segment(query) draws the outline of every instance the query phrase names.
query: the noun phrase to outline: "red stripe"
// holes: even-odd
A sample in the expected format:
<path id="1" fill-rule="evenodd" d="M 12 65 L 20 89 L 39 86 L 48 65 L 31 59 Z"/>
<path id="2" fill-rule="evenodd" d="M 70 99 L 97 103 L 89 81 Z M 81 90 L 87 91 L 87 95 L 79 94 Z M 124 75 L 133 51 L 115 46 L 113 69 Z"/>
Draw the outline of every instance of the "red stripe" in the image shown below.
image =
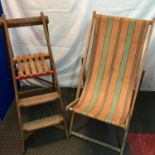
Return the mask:
<path id="1" fill-rule="evenodd" d="M 54 71 L 53 70 L 49 70 L 51 71 L 40 73 L 39 73 L 27 76 L 17 76 L 16 79 L 17 81 L 22 80 L 33 78 L 43 76 L 54 74 Z"/>

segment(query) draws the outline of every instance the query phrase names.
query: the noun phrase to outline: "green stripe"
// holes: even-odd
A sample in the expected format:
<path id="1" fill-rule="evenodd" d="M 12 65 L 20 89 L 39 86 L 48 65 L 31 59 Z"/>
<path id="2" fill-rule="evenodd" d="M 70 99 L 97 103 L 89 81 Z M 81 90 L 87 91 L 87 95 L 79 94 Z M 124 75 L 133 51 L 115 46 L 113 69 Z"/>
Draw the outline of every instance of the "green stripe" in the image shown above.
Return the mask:
<path id="1" fill-rule="evenodd" d="M 98 22 L 96 22 L 95 29 L 94 30 L 94 34 L 96 29 L 97 30 L 96 33 L 96 35 L 94 39 L 94 47 L 91 52 L 90 59 L 92 56 L 92 60 L 88 63 L 90 63 L 88 70 L 88 74 L 86 78 L 85 88 L 86 87 L 84 94 L 85 93 L 81 101 L 81 104 L 83 102 L 84 98 L 85 97 L 88 90 L 88 88 L 92 75 L 93 68 L 96 56 L 96 53 L 98 41 L 99 40 L 98 37 L 99 39 L 98 35 L 99 37 L 100 28 L 101 20 L 101 16 L 98 17 Z M 81 105 L 79 103 L 76 108 L 77 108 Z M 93 54 L 94 52 L 94 56 Z"/>
<path id="2" fill-rule="evenodd" d="M 106 62 L 107 55 L 109 47 L 110 39 L 113 23 L 113 18 L 111 17 L 109 17 L 107 21 L 106 29 L 105 34 L 105 38 L 103 46 L 102 54 L 101 59 L 99 66 L 100 66 L 99 69 L 98 73 L 95 74 L 99 74 L 97 76 L 96 84 L 95 82 L 95 87 L 94 89 L 92 98 L 88 106 L 85 110 L 84 112 L 83 110 L 83 114 L 87 114 L 88 113 L 93 109 L 94 105 L 96 102 L 100 93 L 101 85 L 104 75 L 105 66 Z"/>
<path id="3" fill-rule="evenodd" d="M 118 77 L 117 80 L 114 94 L 113 99 L 109 113 L 109 114 L 106 118 L 105 120 L 108 122 L 111 122 L 114 114 L 115 114 L 115 111 L 117 107 L 117 105 L 121 91 L 122 86 L 123 84 L 125 72 L 128 60 L 129 53 L 131 46 L 133 36 L 134 32 L 135 24 L 135 20 L 130 20 L 128 26 L 128 30 L 124 46 L 123 53 L 120 66 L 119 71 Z"/>
<path id="4" fill-rule="evenodd" d="M 95 117 L 99 117 L 97 116 L 103 111 L 105 104 L 105 103 L 109 89 L 109 86 L 111 82 L 111 78 L 113 73 L 114 64 L 117 52 L 118 52 L 118 45 L 121 31 L 122 25 L 122 19 L 120 19 L 119 24 L 119 28 L 117 34 L 117 38 L 116 39 L 114 51 L 113 55 L 112 62 L 109 69 L 110 71 L 110 73 L 106 87 L 105 94 L 103 98 L 103 101 L 100 109 L 95 115 Z"/>
<path id="5" fill-rule="evenodd" d="M 126 95 L 125 102 L 123 109 L 123 114 L 122 112 L 121 121 L 125 114 L 125 110 L 127 107 L 127 103 L 128 105 L 127 101 L 130 93 L 131 90 L 132 92 L 131 87 L 131 85 L 132 83 L 135 70 L 137 63 L 137 59 L 139 55 L 140 54 L 141 54 L 139 51 L 141 46 L 144 33 L 145 26 L 145 22 L 144 21 L 142 26 L 140 35 L 137 49 L 135 58 L 133 67 L 132 72 L 130 79 L 128 90 Z"/>

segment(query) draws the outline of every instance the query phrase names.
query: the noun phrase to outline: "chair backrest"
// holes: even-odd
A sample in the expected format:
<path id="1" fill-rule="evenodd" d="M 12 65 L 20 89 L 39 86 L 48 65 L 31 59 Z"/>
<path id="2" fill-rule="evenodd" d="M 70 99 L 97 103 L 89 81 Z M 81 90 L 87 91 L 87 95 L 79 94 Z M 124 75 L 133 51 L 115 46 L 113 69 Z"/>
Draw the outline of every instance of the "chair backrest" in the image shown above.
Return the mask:
<path id="1" fill-rule="evenodd" d="M 143 20 L 139 20 L 128 18 L 107 16 L 96 14 L 94 21 L 94 30 L 93 39 L 88 70 L 85 83 L 81 97 L 82 99 L 84 96 L 88 99 L 87 102 L 89 106 L 85 104 L 83 107 L 85 113 L 93 112 L 97 119 L 104 120 L 105 116 L 108 120 L 108 122 L 111 122 L 115 124 L 119 124 L 121 122 L 116 122 L 122 120 L 121 123 L 126 121 L 128 114 L 130 110 L 134 92 L 136 84 L 136 80 L 145 43 L 150 24 L 151 26 L 153 21 Z M 93 109 L 95 102 L 99 102 L 103 104 L 99 106 L 98 105 L 98 109 Z M 105 110 L 102 115 L 103 106 Z M 111 110 L 112 112 L 108 115 Z"/>

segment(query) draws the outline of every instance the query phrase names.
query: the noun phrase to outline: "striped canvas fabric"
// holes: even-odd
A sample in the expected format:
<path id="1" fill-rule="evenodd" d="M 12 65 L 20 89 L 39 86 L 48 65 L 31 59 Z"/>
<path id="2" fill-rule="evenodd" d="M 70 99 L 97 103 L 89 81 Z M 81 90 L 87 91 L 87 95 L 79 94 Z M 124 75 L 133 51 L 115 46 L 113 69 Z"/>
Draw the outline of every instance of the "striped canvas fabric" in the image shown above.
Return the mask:
<path id="1" fill-rule="evenodd" d="M 148 29 L 149 23 L 148 21 L 131 19 L 129 18 L 112 17 L 110 16 L 96 15 L 94 31 L 94 35 L 92 48 L 91 55 L 85 84 L 79 102 L 72 110 L 76 112 L 108 123 L 123 127 L 128 116 L 130 111 L 131 103 L 134 90 L 135 86 L 136 76 L 137 75 L 144 44 Z"/>

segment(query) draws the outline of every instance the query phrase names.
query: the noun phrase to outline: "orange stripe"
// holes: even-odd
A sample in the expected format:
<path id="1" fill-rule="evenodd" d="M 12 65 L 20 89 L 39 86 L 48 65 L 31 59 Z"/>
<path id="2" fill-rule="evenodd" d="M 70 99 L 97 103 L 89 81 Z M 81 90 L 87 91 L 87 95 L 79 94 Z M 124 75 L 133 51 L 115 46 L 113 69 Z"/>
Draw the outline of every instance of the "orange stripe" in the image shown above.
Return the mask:
<path id="1" fill-rule="evenodd" d="M 105 102 L 105 104 L 103 108 L 103 110 L 102 108 L 99 114 L 97 114 L 97 118 L 103 120 L 104 120 L 110 109 L 113 98 L 114 92 L 115 92 L 115 88 L 116 84 L 119 71 L 121 60 L 123 52 L 123 50 L 125 42 L 125 38 L 127 33 L 128 27 L 128 19 L 123 19 L 121 32 L 119 40 L 118 51 L 116 55 L 116 60 L 115 58 L 113 73 L 111 78 L 111 82 L 108 88 L 109 88 L 107 92 L 107 95 L 104 96 L 104 98 L 103 102 Z"/>
<path id="2" fill-rule="evenodd" d="M 127 103 L 128 103 L 124 113 L 123 113 L 119 122 L 120 123 L 122 123 L 120 124 L 124 123 L 127 118 L 128 115 L 130 110 L 132 98 L 132 96 L 135 86 L 136 80 L 138 69 L 140 62 L 143 50 L 144 45 L 147 32 L 148 28 L 148 22 L 147 22 L 144 32 L 143 40 L 140 48 L 139 53 L 140 53 L 138 58 L 137 59 L 137 64 L 134 75 L 131 88 L 130 95 L 128 97 Z"/>
<path id="3" fill-rule="evenodd" d="M 92 108 L 92 112 L 91 110 L 89 114 L 91 116 L 94 116 L 100 109 L 102 104 L 103 98 L 105 94 L 106 85 L 107 85 L 110 73 L 110 72 L 109 68 L 112 62 L 113 55 L 115 47 L 117 35 L 119 30 L 119 22 L 118 18 L 115 17 L 114 20 L 112 32 L 111 37 L 112 39 L 110 40 L 109 51 L 108 49 L 108 54 L 106 62 L 104 76 L 102 81 L 100 93 L 98 98 L 93 109 Z"/>
<path id="4" fill-rule="evenodd" d="M 98 47 L 96 52 L 96 56 L 95 63 L 94 63 L 92 75 L 89 86 L 86 96 L 85 96 L 83 101 L 81 101 L 85 104 L 82 104 L 81 108 L 80 106 L 80 111 L 83 111 L 88 105 L 92 97 L 94 88 L 95 86 L 95 82 L 97 78 L 97 74 L 96 74 L 100 66 L 99 67 L 100 61 L 99 59 L 101 58 L 103 46 L 104 41 L 104 37 L 103 37 L 105 33 L 107 20 L 107 17 L 103 16 L 100 18 L 104 18 L 101 21 L 101 27 L 99 35 L 99 41 L 97 47 Z"/>
<path id="5" fill-rule="evenodd" d="M 126 95 L 128 90 L 130 79 L 132 72 L 133 67 L 136 53 L 138 46 L 138 42 L 137 42 L 139 38 L 141 32 L 142 22 L 143 21 L 137 21 L 136 24 L 135 28 L 134 33 L 132 44 L 129 52 L 129 56 L 126 68 L 124 79 L 121 92 L 119 98 L 116 111 L 114 117 L 112 121 L 112 123 L 117 122 L 120 120 L 121 115 L 123 111 L 123 107 L 125 102 Z"/>
<path id="6" fill-rule="evenodd" d="M 91 51 L 89 64 L 88 69 L 86 80 L 84 86 L 79 102 L 79 104 L 78 104 L 73 108 L 76 109 L 80 108 L 80 106 L 81 106 L 83 102 L 82 102 L 89 84 L 88 84 L 90 81 L 91 76 L 92 72 L 92 71 L 91 67 L 92 68 L 94 64 L 94 60 L 96 56 L 95 48 L 96 50 L 97 46 L 97 44 L 96 46 L 98 39 L 98 26 L 100 26 L 98 20 L 99 20 L 99 16 L 96 16 L 95 24 L 94 33 L 93 43 Z"/>
<path id="7" fill-rule="evenodd" d="M 93 95 L 95 84 L 96 79 L 97 81 L 97 77 L 98 73 L 97 75 L 100 66 L 99 65 L 101 60 L 100 60 L 101 58 L 103 46 L 104 41 L 104 37 L 103 37 L 105 33 L 107 20 L 107 19 L 108 18 L 103 16 L 101 21 L 101 27 L 99 35 L 99 41 L 97 46 L 96 57 L 95 62 L 93 67 L 94 67 L 93 69 L 92 76 L 88 90 L 86 95 L 83 101 L 86 104 L 82 104 L 85 106 L 81 106 L 81 110 L 83 111 L 88 106 L 91 99 Z"/>

